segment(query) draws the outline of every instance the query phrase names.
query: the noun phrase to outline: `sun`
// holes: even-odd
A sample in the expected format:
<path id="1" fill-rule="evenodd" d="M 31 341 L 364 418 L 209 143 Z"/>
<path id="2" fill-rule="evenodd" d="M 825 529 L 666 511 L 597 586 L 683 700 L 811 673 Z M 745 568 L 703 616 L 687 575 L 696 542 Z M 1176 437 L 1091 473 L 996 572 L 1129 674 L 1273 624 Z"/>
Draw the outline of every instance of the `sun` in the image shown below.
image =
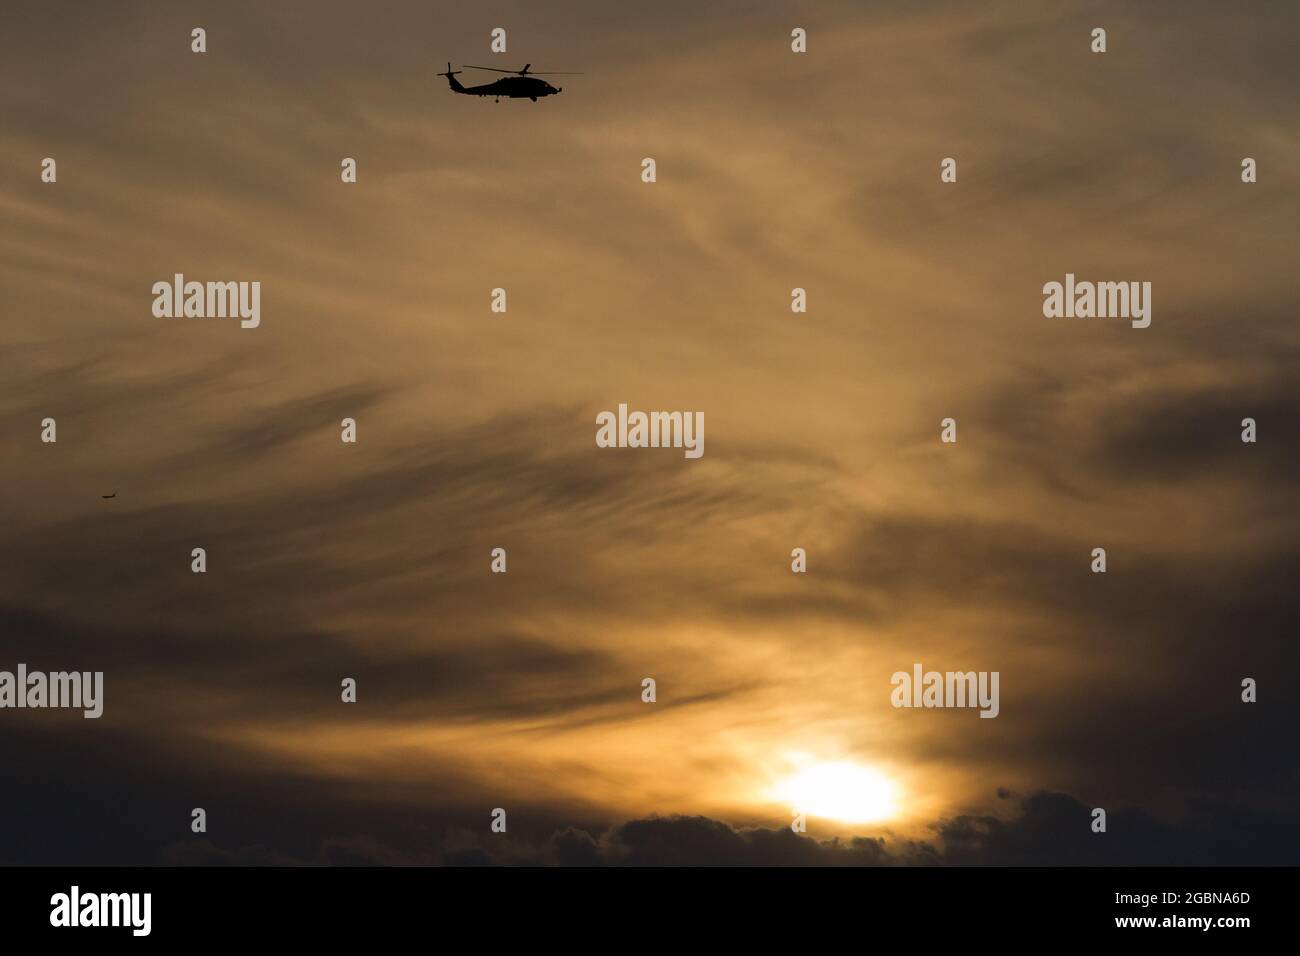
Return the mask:
<path id="1" fill-rule="evenodd" d="M 814 763 L 796 772 L 776 788 L 774 795 L 793 809 L 812 817 L 821 817 L 844 823 L 855 824 L 877 822 L 891 818 L 897 813 L 898 787 L 892 780 L 875 770 L 849 762 Z"/>

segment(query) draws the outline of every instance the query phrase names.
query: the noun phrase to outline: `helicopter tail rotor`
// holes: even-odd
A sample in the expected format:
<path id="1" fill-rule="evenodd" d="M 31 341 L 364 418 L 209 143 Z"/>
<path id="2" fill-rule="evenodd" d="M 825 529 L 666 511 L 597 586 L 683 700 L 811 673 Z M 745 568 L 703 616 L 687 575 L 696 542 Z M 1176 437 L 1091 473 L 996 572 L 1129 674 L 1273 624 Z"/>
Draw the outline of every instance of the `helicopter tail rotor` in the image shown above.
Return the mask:
<path id="1" fill-rule="evenodd" d="M 446 76 L 449 82 L 450 89 L 455 92 L 463 92 L 464 88 L 460 82 L 454 77 L 463 71 L 452 71 L 449 61 L 447 64 L 448 70 L 437 75 Z"/>

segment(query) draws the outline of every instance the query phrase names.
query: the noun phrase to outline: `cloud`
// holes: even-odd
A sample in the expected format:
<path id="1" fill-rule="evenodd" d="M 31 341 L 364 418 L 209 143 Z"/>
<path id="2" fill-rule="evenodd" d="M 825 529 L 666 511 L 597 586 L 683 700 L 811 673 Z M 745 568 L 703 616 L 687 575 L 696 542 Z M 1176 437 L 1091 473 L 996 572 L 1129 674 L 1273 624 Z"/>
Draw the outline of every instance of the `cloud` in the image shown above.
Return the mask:
<path id="1" fill-rule="evenodd" d="M 224 852 L 205 839 L 180 843 L 163 851 L 162 860 L 175 865 L 289 865 L 327 862 L 339 865 L 662 867 L 1027 866 L 1285 865 L 1300 851 L 1300 819 L 1293 807 L 1261 814 L 1218 806 L 1205 808 L 1194 818 L 1179 822 L 1164 821 L 1137 809 L 1114 808 L 1108 812 L 1106 833 L 1093 832 L 1091 808 L 1065 793 L 1038 792 L 1021 798 L 1001 797 L 1017 803 L 1011 816 L 961 815 L 934 823 L 930 840 L 904 840 L 888 837 L 819 838 L 794 833 L 790 828 L 739 827 L 696 814 L 633 819 L 598 832 L 567 826 L 538 841 L 453 827 L 427 857 L 418 857 L 363 838 L 329 840 L 312 859 L 289 859 L 257 846 Z"/>

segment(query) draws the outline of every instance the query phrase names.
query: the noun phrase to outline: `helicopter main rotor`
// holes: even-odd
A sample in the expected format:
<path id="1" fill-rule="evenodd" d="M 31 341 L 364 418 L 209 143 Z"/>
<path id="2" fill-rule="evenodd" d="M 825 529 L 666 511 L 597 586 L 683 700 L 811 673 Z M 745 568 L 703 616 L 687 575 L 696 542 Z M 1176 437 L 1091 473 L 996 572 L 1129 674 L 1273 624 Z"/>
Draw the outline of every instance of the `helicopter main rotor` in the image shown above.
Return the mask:
<path id="1" fill-rule="evenodd" d="M 569 75 L 584 75 L 579 72 L 556 71 L 534 72 L 530 70 L 531 63 L 525 65 L 523 69 L 516 71 L 462 64 L 462 67 L 501 73 L 509 75 L 528 76 Z"/>

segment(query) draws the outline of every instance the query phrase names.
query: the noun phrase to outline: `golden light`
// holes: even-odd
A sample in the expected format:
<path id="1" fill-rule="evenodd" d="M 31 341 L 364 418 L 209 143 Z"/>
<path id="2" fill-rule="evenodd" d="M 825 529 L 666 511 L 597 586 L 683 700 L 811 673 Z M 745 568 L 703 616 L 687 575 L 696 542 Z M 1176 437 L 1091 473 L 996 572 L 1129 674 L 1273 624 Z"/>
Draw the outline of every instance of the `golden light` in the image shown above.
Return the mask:
<path id="1" fill-rule="evenodd" d="M 844 823 L 869 823 L 887 819 L 896 815 L 899 787 L 883 774 L 869 768 L 843 761 L 816 763 L 799 770 L 776 788 L 776 797 L 793 809 L 812 817 L 821 817 Z"/>

